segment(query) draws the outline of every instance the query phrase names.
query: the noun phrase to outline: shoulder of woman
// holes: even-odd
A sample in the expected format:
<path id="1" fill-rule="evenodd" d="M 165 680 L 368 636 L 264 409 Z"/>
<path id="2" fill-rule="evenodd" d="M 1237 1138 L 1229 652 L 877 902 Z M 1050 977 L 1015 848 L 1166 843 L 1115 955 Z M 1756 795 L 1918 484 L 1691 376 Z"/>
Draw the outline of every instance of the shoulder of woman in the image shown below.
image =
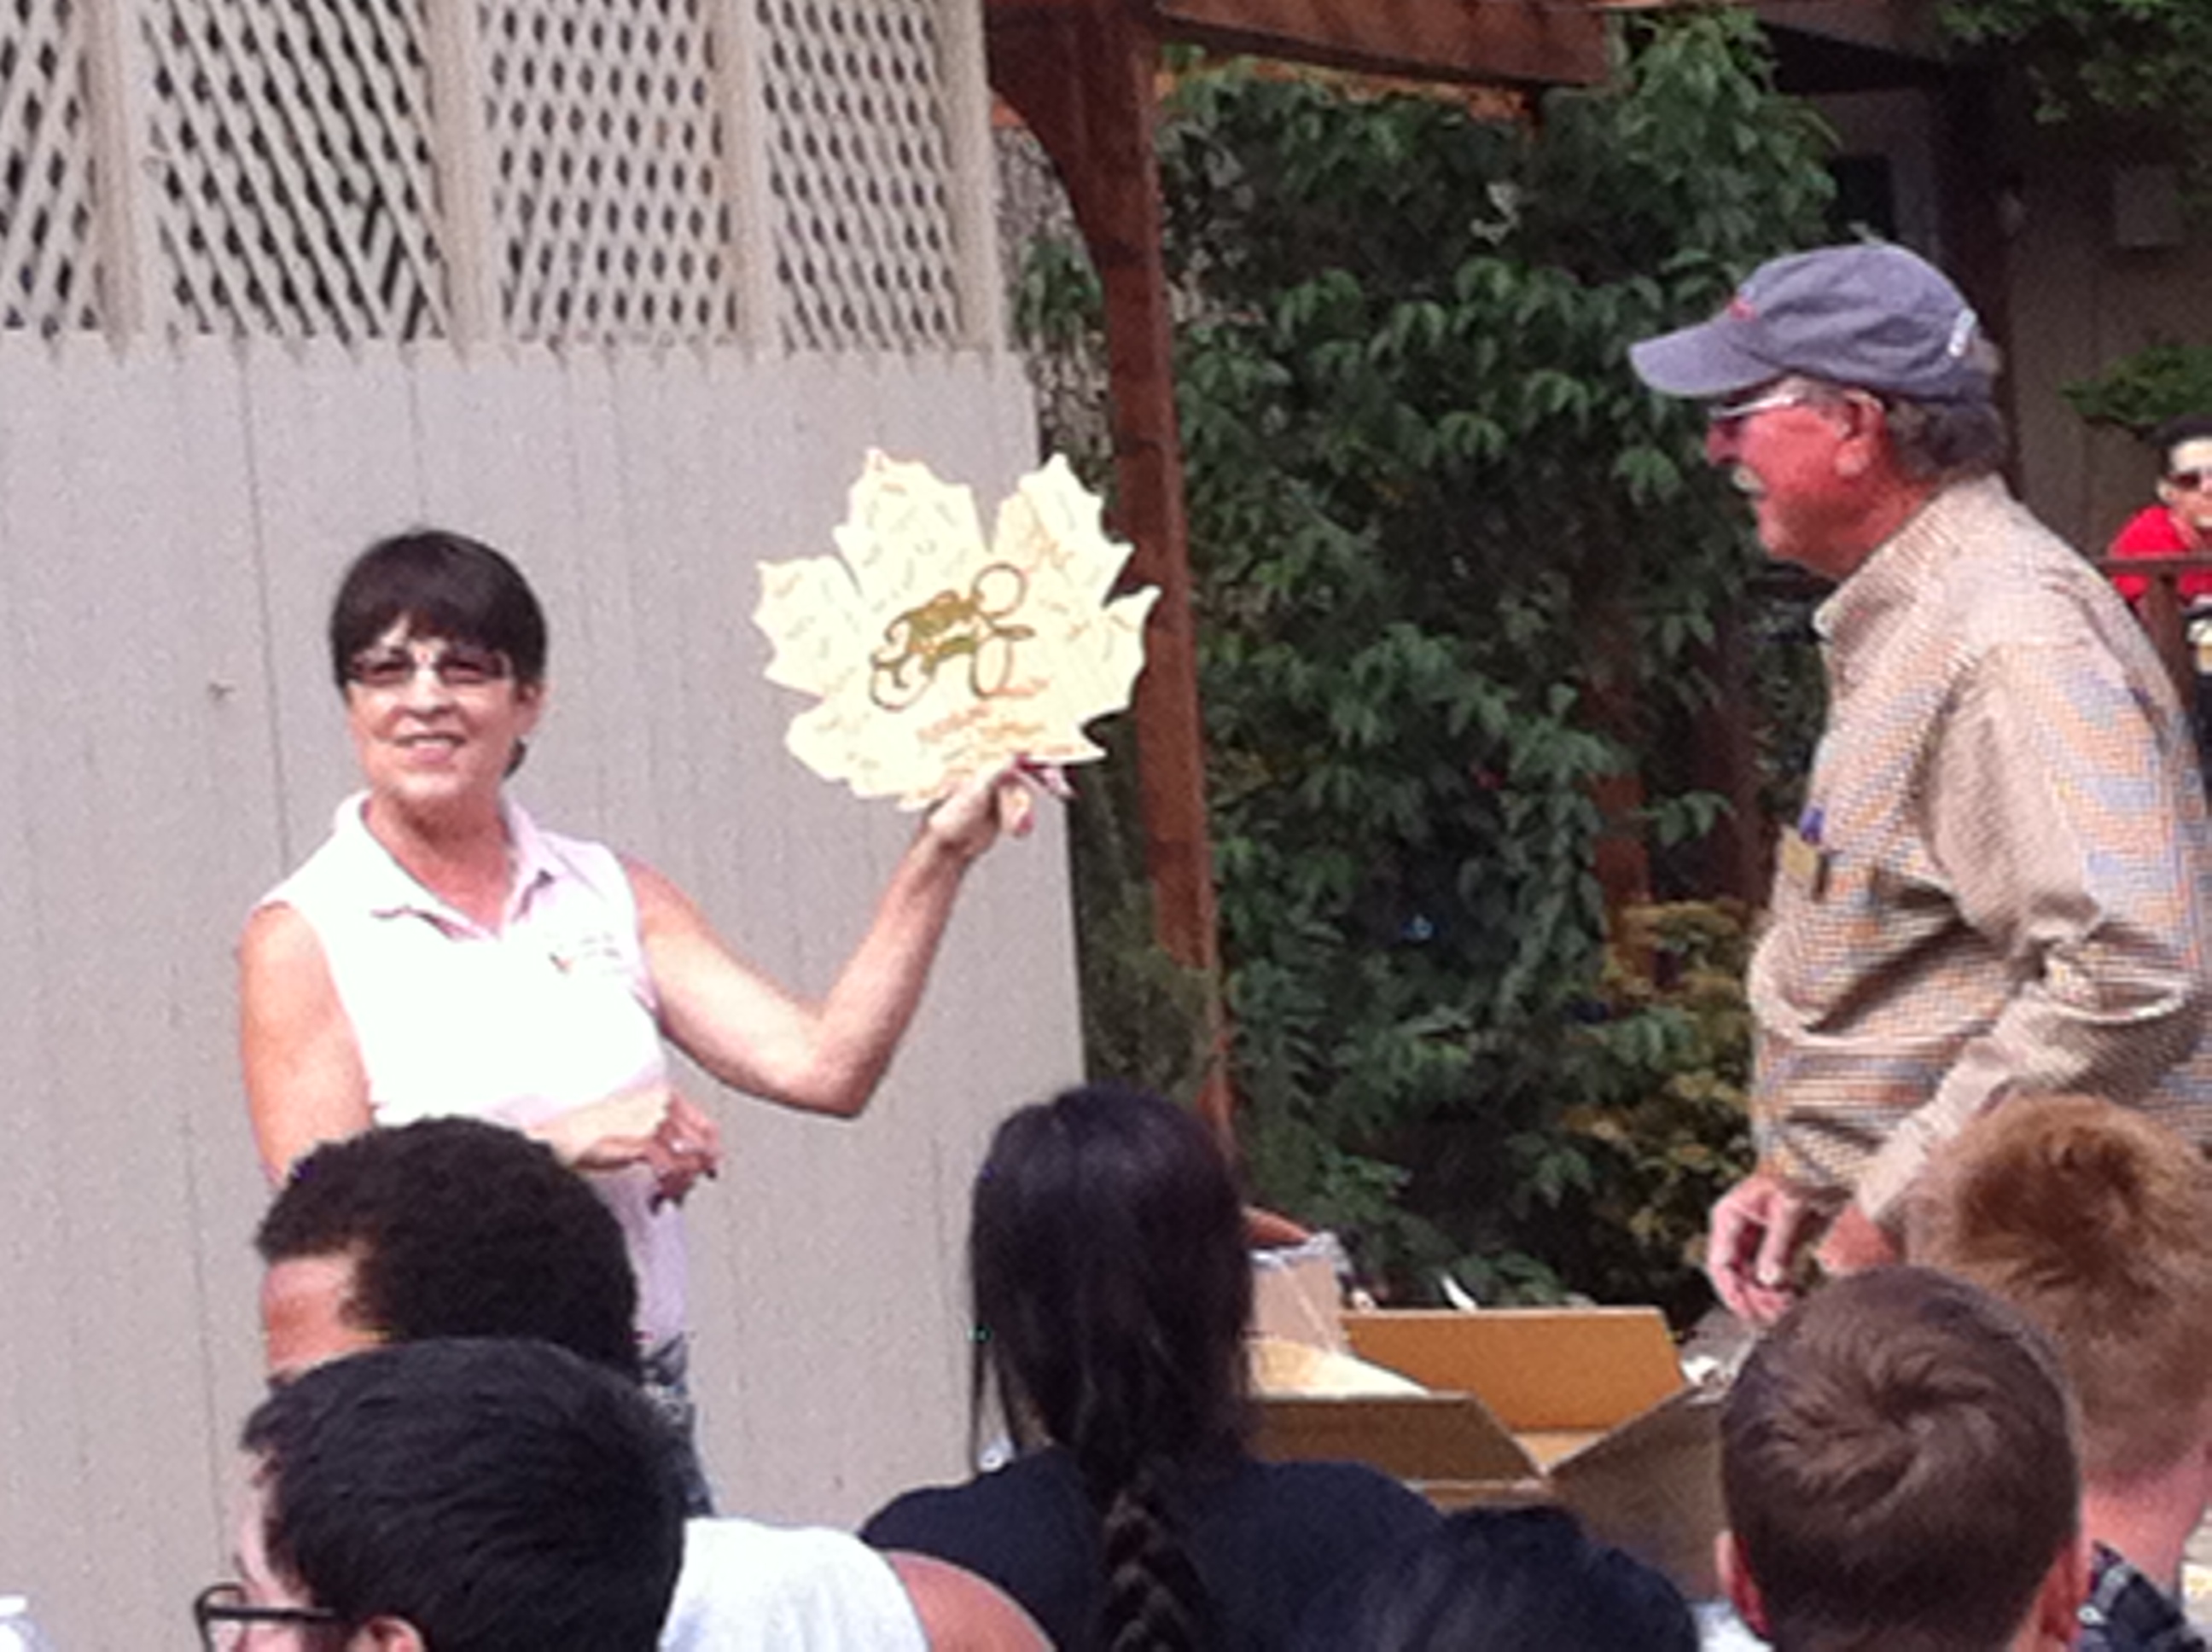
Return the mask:
<path id="1" fill-rule="evenodd" d="M 241 961 L 249 965 L 280 969 L 322 961 L 321 944 L 312 924 L 296 908 L 283 901 L 271 900 L 256 908 L 248 917 L 241 932 L 238 950 Z"/>
<path id="2" fill-rule="evenodd" d="M 657 920 L 701 923 L 696 903 L 672 880 L 646 863 L 625 853 L 617 857 L 637 907 L 641 927 L 651 928 Z"/>
<path id="3" fill-rule="evenodd" d="M 877 1548 L 928 1547 L 924 1539 L 947 1522 L 963 1527 L 980 1519 L 985 1526 L 995 1526 L 1018 1510 L 1032 1521 L 1045 1509 L 1061 1504 L 1081 1511 L 1085 1505 L 1079 1478 L 1066 1452 L 1052 1448 L 1019 1455 L 1002 1467 L 979 1474 L 959 1485 L 919 1487 L 900 1494 L 868 1519 L 860 1529 L 863 1539 Z"/>
<path id="4" fill-rule="evenodd" d="M 1264 1463 L 1253 1462 L 1251 1472 L 1273 1496 L 1309 1501 L 1334 1508 L 1345 1521 L 1361 1519 L 1425 1526 L 1440 1518 L 1433 1504 L 1399 1480 L 1366 1464 L 1349 1461 Z"/>

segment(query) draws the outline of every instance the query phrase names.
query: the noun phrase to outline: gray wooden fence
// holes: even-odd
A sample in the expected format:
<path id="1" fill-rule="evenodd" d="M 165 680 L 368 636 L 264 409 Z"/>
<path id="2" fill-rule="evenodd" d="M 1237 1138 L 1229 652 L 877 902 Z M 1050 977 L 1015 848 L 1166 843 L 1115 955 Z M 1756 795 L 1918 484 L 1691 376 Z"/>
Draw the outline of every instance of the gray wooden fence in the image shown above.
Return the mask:
<path id="1" fill-rule="evenodd" d="M 780 744 L 799 698 L 762 681 L 768 645 L 750 623 L 760 559 L 824 552 L 866 447 L 875 444 L 975 484 L 986 508 L 1034 459 L 1029 395 L 1006 356 L 755 358 L 732 349 L 636 353 L 213 340 L 128 343 L 0 331 L 0 1078 L 9 1146 L 0 1158 L 0 1589 L 27 1590 L 67 1652 L 189 1644 L 185 1603 L 225 1562 L 232 1436 L 259 1386 L 250 1230 L 264 1202 L 235 1072 L 232 943 L 250 903 L 320 840 L 352 767 L 319 634 L 341 564 L 373 536 L 420 521 L 455 526 L 508 549 L 540 588 L 554 628 L 551 709 L 518 790 L 551 823 L 620 843 L 686 885 L 742 951 L 803 990 L 825 987 L 913 826 L 886 805 L 863 805 L 801 769 Z M 915 1479 L 959 1473 L 966 1390 L 958 1266 L 966 1184 L 994 1116 L 1075 1073 L 1078 1031 L 1062 835 L 1051 821 L 1037 839 L 995 850 L 974 875 L 919 1023 L 871 1114 L 854 1126 L 801 1120 L 714 1090 L 732 1144 L 731 1170 L 694 1203 L 694 1303 L 707 1451 L 732 1509 L 842 1521 Z"/>

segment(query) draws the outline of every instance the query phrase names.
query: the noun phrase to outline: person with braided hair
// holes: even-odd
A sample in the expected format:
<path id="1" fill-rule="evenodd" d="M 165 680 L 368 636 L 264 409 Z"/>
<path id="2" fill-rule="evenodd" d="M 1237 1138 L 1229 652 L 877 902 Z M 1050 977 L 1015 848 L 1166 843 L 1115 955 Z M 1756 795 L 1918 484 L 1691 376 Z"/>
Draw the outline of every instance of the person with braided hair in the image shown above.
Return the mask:
<path id="1" fill-rule="evenodd" d="M 969 1259 L 975 1318 L 975 1425 L 994 1406 L 1018 1450 L 1012 1461 L 963 1485 L 909 1491 L 872 1517 L 861 1535 L 877 1547 L 932 1553 L 988 1578 L 1024 1606 L 1062 1652 L 1283 1648 L 1315 1603 L 1387 1553 L 1435 1528 L 1437 1512 L 1401 1484 L 1361 1465 L 1260 1463 L 1245 1450 L 1249 1414 L 1243 1345 L 1253 1297 L 1242 1202 L 1224 1154 L 1196 1117 L 1152 1094 L 1089 1084 L 1016 1112 L 1000 1126 L 973 1190 Z"/>

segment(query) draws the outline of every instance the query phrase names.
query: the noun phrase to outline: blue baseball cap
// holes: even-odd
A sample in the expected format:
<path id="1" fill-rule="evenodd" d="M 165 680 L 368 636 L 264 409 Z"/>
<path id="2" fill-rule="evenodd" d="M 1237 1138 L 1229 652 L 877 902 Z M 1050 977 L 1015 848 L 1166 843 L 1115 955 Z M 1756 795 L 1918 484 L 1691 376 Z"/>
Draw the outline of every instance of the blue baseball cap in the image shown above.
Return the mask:
<path id="1" fill-rule="evenodd" d="M 1665 395 L 1702 399 L 1733 395 L 1785 375 L 1795 374 L 1917 401 L 1985 400 L 1992 377 L 1976 314 L 1953 283 L 1931 264 L 1903 247 L 1884 243 L 1856 243 L 1784 256 L 1763 264 L 1746 279 L 1722 312 L 1705 322 L 1639 342 L 1630 348 L 1631 364 L 1644 383 Z"/>

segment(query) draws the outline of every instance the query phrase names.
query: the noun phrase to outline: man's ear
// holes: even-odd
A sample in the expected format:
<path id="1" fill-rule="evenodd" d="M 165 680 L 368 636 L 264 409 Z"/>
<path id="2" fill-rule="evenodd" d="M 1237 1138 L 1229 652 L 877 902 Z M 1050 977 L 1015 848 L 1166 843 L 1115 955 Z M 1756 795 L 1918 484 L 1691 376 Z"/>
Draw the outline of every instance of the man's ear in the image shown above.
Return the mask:
<path id="1" fill-rule="evenodd" d="M 355 1631 L 346 1643 L 345 1652 L 430 1652 L 427 1643 L 412 1625 L 403 1619 L 389 1616 L 374 1617 Z"/>
<path id="2" fill-rule="evenodd" d="M 1723 1529 L 1715 1539 L 1716 1567 L 1722 1590 L 1747 1628 L 1762 1639 L 1769 1637 L 1769 1628 L 1762 1597 L 1732 1530 Z"/>
<path id="3" fill-rule="evenodd" d="M 2065 1649 L 2072 1646 L 2080 1631 L 2080 1607 L 2089 1594 L 2092 1570 L 2092 1541 L 2085 1530 L 2062 1546 L 2039 1588 L 2031 1615 L 2029 1645 Z"/>
<path id="4" fill-rule="evenodd" d="M 1851 392 L 1843 402 L 1846 428 L 1835 449 L 1834 468 L 1838 477 L 1852 481 L 1869 475 L 1889 452 L 1890 439 L 1881 404 L 1870 395 Z"/>

